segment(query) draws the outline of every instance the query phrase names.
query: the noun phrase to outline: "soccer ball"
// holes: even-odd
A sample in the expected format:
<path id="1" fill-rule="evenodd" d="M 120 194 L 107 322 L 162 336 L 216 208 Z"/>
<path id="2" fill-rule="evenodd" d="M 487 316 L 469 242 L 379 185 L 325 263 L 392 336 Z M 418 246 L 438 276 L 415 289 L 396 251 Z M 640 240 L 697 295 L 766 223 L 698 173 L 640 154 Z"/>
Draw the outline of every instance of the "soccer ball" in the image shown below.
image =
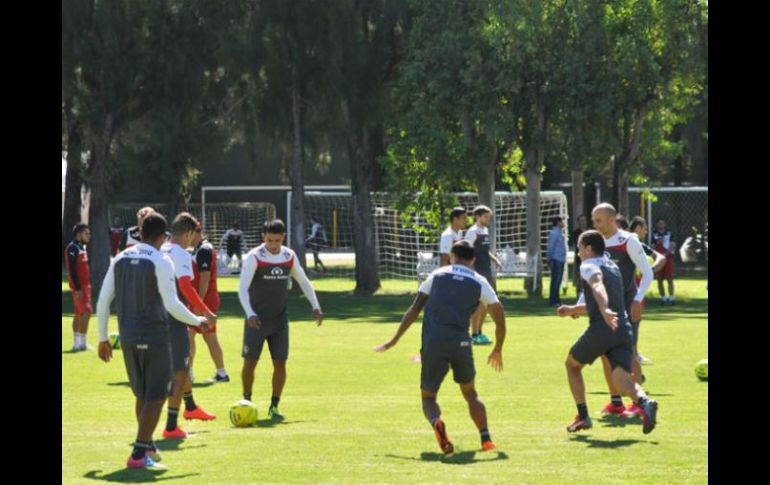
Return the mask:
<path id="1" fill-rule="evenodd" d="M 695 368 L 695 374 L 698 379 L 702 381 L 708 381 L 708 359 L 701 359 L 697 364 Z"/>
<path id="2" fill-rule="evenodd" d="M 231 423 L 236 427 L 247 427 L 252 425 L 257 422 L 258 416 L 257 407 L 251 402 L 247 400 L 239 400 L 231 407 L 229 415 Z"/>
<path id="3" fill-rule="evenodd" d="M 121 342 L 119 333 L 111 333 L 109 336 L 109 340 L 111 348 L 115 350 L 120 349 L 121 349 Z"/>

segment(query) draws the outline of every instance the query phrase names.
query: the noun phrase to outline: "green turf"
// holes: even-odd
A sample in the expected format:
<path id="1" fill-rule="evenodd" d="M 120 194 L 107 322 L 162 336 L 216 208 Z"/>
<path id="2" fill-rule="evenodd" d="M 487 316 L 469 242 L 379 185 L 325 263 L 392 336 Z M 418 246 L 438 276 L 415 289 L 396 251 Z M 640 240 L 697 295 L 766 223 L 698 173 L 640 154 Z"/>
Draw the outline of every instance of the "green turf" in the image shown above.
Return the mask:
<path id="1" fill-rule="evenodd" d="M 521 295 L 521 280 L 506 280 L 500 285 L 507 316 L 508 334 L 503 354 L 505 370 L 499 375 L 485 364 L 489 348 L 475 348 L 478 391 L 488 410 L 490 430 L 499 450 L 480 453 L 478 435 L 450 373 L 438 397 L 449 434 L 459 452 L 448 458 L 441 456 L 431 430 L 422 415 L 419 396 L 419 365 L 409 360 L 419 349 L 420 323 L 415 324 L 398 346 L 381 355 L 370 349 L 391 337 L 417 286 L 412 281 L 384 281 L 383 290 L 373 297 L 352 297 L 353 281 L 328 277 L 315 283 L 327 319 L 320 329 L 310 321 L 310 310 L 302 295 L 290 300 L 291 336 L 289 376 L 280 407 L 287 419 L 277 426 L 265 420 L 270 396 L 270 365 L 268 360 L 258 366 L 253 395 L 261 416 L 257 428 L 233 429 L 226 417 L 230 405 L 241 397 L 240 379 L 242 320 L 236 294 L 237 278 L 223 278 L 219 333 L 232 382 L 208 386 L 195 384 L 196 401 L 219 416 L 214 422 L 181 423 L 192 436 L 184 442 L 159 442 L 169 469 L 164 472 L 126 470 L 125 463 L 135 431 L 133 401 L 119 350 L 110 364 L 101 363 L 93 352 L 70 354 L 72 300 L 67 292 L 62 292 L 62 483 L 171 481 L 180 484 L 249 483 L 473 483 L 706 483 L 708 479 L 708 383 L 698 381 L 692 373 L 696 362 L 708 355 L 708 308 L 705 278 L 677 280 L 677 307 L 659 307 L 655 298 L 649 298 L 641 333 L 640 350 L 655 363 L 644 367 L 649 394 L 660 402 L 659 427 L 650 435 L 642 435 L 640 424 L 623 420 L 604 422 L 594 419 L 594 429 L 571 436 L 563 430 L 575 413 L 563 365 L 567 350 L 586 325 L 586 320 L 558 319 L 545 301 L 531 302 Z M 600 364 L 585 369 L 589 410 L 594 418 L 607 400 Z M 199 382 L 213 374 L 213 366 L 201 339 L 194 369 Z M 88 342 L 96 346 L 96 321 L 92 319 Z M 493 336 L 493 323 L 487 322 L 485 332 Z M 110 326 L 114 332 L 118 324 L 112 317 Z"/>

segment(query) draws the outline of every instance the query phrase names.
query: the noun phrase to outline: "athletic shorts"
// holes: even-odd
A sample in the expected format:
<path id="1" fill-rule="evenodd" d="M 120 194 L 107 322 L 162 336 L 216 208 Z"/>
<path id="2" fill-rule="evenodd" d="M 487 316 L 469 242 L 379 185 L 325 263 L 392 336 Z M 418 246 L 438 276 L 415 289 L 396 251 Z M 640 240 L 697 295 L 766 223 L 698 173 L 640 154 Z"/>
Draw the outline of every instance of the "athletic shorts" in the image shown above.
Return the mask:
<path id="1" fill-rule="evenodd" d="M 472 382 L 476 372 L 473 357 L 471 341 L 469 337 L 467 340 L 442 342 L 424 342 L 421 351 L 421 389 L 430 392 L 437 392 L 450 368 L 452 369 L 454 381 L 459 384 L 466 384 Z"/>
<path id="2" fill-rule="evenodd" d="M 171 395 L 173 377 L 170 342 L 154 344 L 122 344 L 122 351 L 130 385 L 135 397 L 147 401 L 156 401 L 164 399 Z"/>
<path id="3" fill-rule="evenodd" d="M 81 293 L 81 298 L 77 298 L 75 295 L 75 290 L 71 289 L 74 306 L 74 316 L 80 316 L 86 313 L 93 313 L 92 305 L 91 300 L 91 290 L 90 286 L 82 286 Z"/>
<path id="4" fill-rule="evenodd" d="M 632 373 L 633 345 L 632 328 L 628 325 L 620 326 L 614 331 L 607 326 L 603 328 L 598 325 L 592 324 L 573 345 L 570 352 L 575 359 L 582 364 L 590 365 L 599 357 L 604 355 L 608 357 L 613 369 L 619 366 L 628 372 Z"/>
<path id="5" fill-rule="evenodd" d="M 190 326 L 175 321 L 171 321 L 169 327 L 169 340 L 170 344 L 173 370 L 175 372 L 188 370 L 190 362 L 190 344 L 188 330 L 186 329 Z M 169 320 L 173 320 L 171 316 Z"/>
<path id="6" fill-rule="evenodd" d="M 258 328 L 252 328 L 247 325 L 245 319 L 242 358 L 249 360 L 259 360 L 265 341 L 267 341 L 272 360 L 281 361 L 286 361 L 288 358 L 289 342 L 289 331 L 288 320 L 273 322 L 261 321 L 261 326 Z"/>

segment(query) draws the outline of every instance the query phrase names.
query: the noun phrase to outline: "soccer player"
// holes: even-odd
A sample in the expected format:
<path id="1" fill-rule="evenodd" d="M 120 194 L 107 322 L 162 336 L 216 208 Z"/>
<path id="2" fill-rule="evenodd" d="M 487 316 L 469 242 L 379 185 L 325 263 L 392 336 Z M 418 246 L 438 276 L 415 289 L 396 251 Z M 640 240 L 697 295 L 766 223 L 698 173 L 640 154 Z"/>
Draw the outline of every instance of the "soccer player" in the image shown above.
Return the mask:
<path id="1" fill-rule="evenodd" d="M 467 241 L 460 241 L 452 246 L 450 257 L 451 265 L 435 269 L 421 286 L 415 300 L 405 314 L 394 337 L 373 350 L 382 352 L 394 346 L 417 318 L 425 306 L 422 329 L 422 350 L 421 387 L 423 412 L 434 430 L 441 450 L 446 454 L 453 453 L 454 447 L 447 435 L 445 423 L 441 420 L 441 411 L 437 401 L 437 393 L 451 365 L 455 382 L 459 384 L 461 392 L 468 405 L 471 417 L 480 433 L 483 450 L 491 450 L 495 448 L 488 430 L 486 410 L 484 404 L 480 401 L 474 384 L 475 372 L 471 342 L 469 335 L 470 318 L 480 303 L 486 306 L 496 325 L 496 343 L 487 361 L 498 372 L 503 369 L 502 348 L 506 332 L 504 310 L 489 282 L 473 269 L 474 249 Z"/>
<path id="2" fill-rule="evenodd" d="M 493 213 L 489 207 L 483 205 L 479 205 L 473 209 L 474 224 L 466 232 L 465 239 L 473 245 L 475 252 L 475 270 L 487 279 L 492 288 L 496 290 L 496 280 L 493 275 L 491 265 L 492 260 L 500 269 L 502 265 L 495 255 L 490 251 L 491 245 L 491 241 L 488 229 Z M 490 339 L 482 332 L 483 323 L 486 316 L 486 307 L 481 305 L 476 313 L 472 316 L 472 342 L 476 345 L 488 345 L 492 343 Z"/>
<path id="3" fill-rule="evenodd" d="M 169 337 L 174 375 L 173 395 L 169 396 L 166 428 L 163 433 L 164 438 L 186 438 L 188 434 L 178 426 L 177 420 L 180 405 L 183 397 L 185 404 L 184 419 L 214 420 L 216 416 L 207 412 L 195 403 L 192 393 L 192 381 L 189 373 L 190 363 L 190 342 L 187 326 L 169 315 Z M 211 326 L 216 325 L 216 316 L 206 305 L 192 286 L 191 281 L 193 277 L 193 264 L 191 255 L 184 249 L 189 246 L 193 238 L 198 221 L 189 213 L 183 212 L 176 216 L 171 225 L 171 240 L 161 245 L 161 251 L 173 261 L 176 280 L 180 295 L 199 313 L 204 315 Z"/>
<path id="4" fill-rule="evenodd" d="M 151 207 L 147 206 L 138 210 L 136 216 L 138 225 L 130 227 L 124 231 L 119 244 L 119 251 L 123 251 L 125 249 L 141 242 L 140 233 L 140 228 L 143 218 L 156 211 Z"/>
<path id="5" fill-rule="evenodd" d="M 323 315 L 314 290 L 293 250 L 283 245 L 286 235 L 285 225 L 279 218 L 265 222 L 262 244 L 247 253 L 240 278 L 239 291 L 239 300 L 246 315 L 244 328 L 243 349 L 242 355 L 244 359 L 242 373 L 243 395 L 244 399 L 251 401 L 254 372 L 265 342 L 267 341 L 273 364 L 272 393 L 268 416 L 275 420 L 280 420 L 284 417 L 277 409 L 287 376 L 286 368 L 289 346 L 289 330 L 287 310 L 289 277 L 292 277 L 300 286 L 306 298 L 310 302 L 317 325 L 322 325 Z"/>
<path id="6" fill-rule="evenodd" d="M 120 217 L 114 217 L 112 226 L 110 228 L 110 240 L 111 256 L 115 256 L 117 254 L 123 234 L 124 230 Z"/>
<path id="7" fill-rule="evenodd" d="M 156 468 L 160 457 L 151 437 L 157 425 L 164 402 L 170 392 L 172 384 L 172 367 L 168 331 L 167 312 L 186 325 L 206 327 L 208 320 L 204 317 L 196 317 L 178 300 L 174 283 L 174 270 L 172 261 L 159 250 L 165 238 L 166 220 L 160 214 L 152 213 L 144 219 L 140 230 L 142 241 L 121 253 L 113 259 L 104 280 L 97 304 L 97 315 L 99 331 L 98 356 L 107 363 L 112 358 L 112 350 L 108 338 L 110 303 L 116 298 L 117 319 L 122 343 L 122 351 L 130 385 L 136 399 L 135 410 L 138 427 L 133 451 L 127 462 L 128 468 Z"/>
<path id="8" fill-rule="evenodd" d="M 561 305 L 559 294 L 559 290 L 566 260 L 566 246 L 563 233 L 564 223 L 561 217 L 556 216 L 551 219 L 552 225 L 552 229 L 549 236 L 546 255 L 550 268 L 551 276 L 549 302 L 549 306 L 556 307 Z"/>
<path id="9" fill-rule="evenodd" d="M 671 231 L 666 230 L 666 220 L 661 217 L 656 220 L 656 230 L 652 236 L 652 240 L 654 248 L 665 255 L 666 259 L 666 263 L 663 269 L 657 273 L 658 287 L 661 298 L 661 305 L 675 305 L 674 290 L 674 255 L 676 250 L 677 244 Z M 665 295 L 663 280 L 665 279 L 668 283 L 668 300 Z"/>
<path id="10" fill-rule="evenodd" d="M 73 333 L 74 335 L 73 352 L 88 350 L 87 339 L 87 333 L 90 317 L 92 312 L 90 270 L 86 249 L 86 245 L 90 242 L 91 234 L 89 226 L 83 223 L 78 223 L 73 228 L 73 240 L 65 247 L 65 262 L 68 275 L 68 282 L 74 305 Z"/>
<path id="11" fill-rule="evenodd" d="M 467 222 L 467 210 L 462 207 L 454 207 L 450 214 L 450 225 L 441 235 L 439 245 L 440 262 L 438 266 L 442 267 L 450 264 L 450 254 L 453 244 L 464 239 L 464 232 Z"/>
<path id="12" fill-rule="evenodd" d="M 217 287 L 217 259 L 216 252 L 211 243 L 203 236 L 201 224 L 197 223 L 192 242 L 194 249 L 192 257 L 193 269 L 193 276 L 192 285 L 211 312 L 216 313 L 220 306 L 220 299 Z M 195 343 L 195 336 L 201 332 L 216 368 L 216 374 L 207 382 L 229 382 L 230 378 L 226 372 L 223 357 L 223 352 L 217 337 L 216 325 L 210 325 L 208 330 L 203 331 L 197 327 L 190 327 L 190 363 L 191 375 L 196 348 Z"/>
<path id="13" fill-rule="evenodd" d="M 617 225 L 617 212 L 611 204 L 601 203 L 592 210 L 592 219 L 594 228 L 601 233 L 604 238 L 606 250 L 610 258 L 619 268 L 623 281 L 625 309 L 629 318 L 633 332 L 633 346 L 635 346 L 638 338 L 639 323 L 642 315 L 642 302 L 653 278 L 653 274 L 638 238 L 630 233 L 619 229 Z M 640 415 L 641 412 L 634 403 L 627 410 L 623 404 L 621 392 L 615 385 L 612 376 L 611 364 L 606 356 L 602 356 L 603 367 L 611 398 L 611 402 L 603 408 L 602 413 L 606 415 L 610 414 L 623 415 Z M 642 276 L 638 288 L 635 282 L 635 274 L 637 269 L 641 271 Z M 641 379 L 641 370 L 636 359 L 636 371 Z"/>
<path id="14" fill-rule="evenodd" d="M 235 221 L 230 228 L 223 235 L 220 241 L 219 248 L 221 251 L 226 241 L 226 250 L 228 261 L 229 262 L 232 258 L 234 254 L 236 256 L 238 263 L 237 262 L 239 270 L 242 265 L 242 255 L 244 244 L 244 240 L 243 233 L 240 229 L 239 222 Z"/>
<path id="15" fill-rule="evenodd" d="M 567 428 L 568 433 L 592 428 L 592 422 L 587 410 L 582 368 L 593 363 L 599 355 L 610 361 L 612 382 L 619 391 L 633 399 L 643 418 L 643 433 L 649 434 L 655 427 L 658 403 L 649 399 L 639 384 L 635 382 L 632 375 L 633 349 L 633 332 L 627 316 L 622 273 L 618 266 L 605 255 L 605 239 L 599 231 L 589 230 L 581 235 L 578 243 L 581 259 L 581 274 L 583 289 L 580 302 L 573 306 L 561 306 L 557 311 L 560 317 L 570 316 L 574 318 L 587 311 L 589 318 L 589 327 L 571 348 L 565 362 L 570 387 L 579 413 Z"/>
<path id="16" fill-rule="evenodd" d="M 307 243 L 313 254 L 314 260 L 314 266 L 317 271 L 319 264 L 322 271 L 326 272 L 327 270 L 320 258 L 319 254 L 323 246 L 327 244 L 326 236 L 323 225 L 314 218 L 310 218 L 311 224 L 311 235 L 306 240 Z"/>

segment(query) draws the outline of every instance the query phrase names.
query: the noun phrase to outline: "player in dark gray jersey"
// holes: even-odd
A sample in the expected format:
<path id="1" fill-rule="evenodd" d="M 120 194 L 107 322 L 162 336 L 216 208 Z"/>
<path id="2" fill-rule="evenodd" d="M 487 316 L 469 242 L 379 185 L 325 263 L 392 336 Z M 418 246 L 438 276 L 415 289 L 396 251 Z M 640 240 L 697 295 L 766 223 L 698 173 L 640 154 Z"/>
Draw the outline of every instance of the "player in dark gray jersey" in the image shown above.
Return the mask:
<path id="1" fill-rule="evenodd" d="M 394 346 L 417 318 L 425 306 L 422 329 L 422 350 L 421 386 L 423 412 L 434 430 L 440 447 L 445 454 L 453 453 L 454 448 L 446 433 L 446 427 L 440 417 L 441 411 L 436 399 L 439 388 L 450 367 L 470 410 L 470 414 L 481 435 L 482 449 L 490 450 L 495 448 L 488 431 L 485 407 L 478 397 L 475 387 L 475 370 L 469 329 L 471 316 L 476 310 L 480 303 L 486 307 L 496 324 L 496 342 L 487 362 L 500 372 L 503 368 L 501 351 L 506 332 L 504 310 L 489 282 L 482 276 L 472 269 L 474 261 L 474 248 L 468 241 L 459 241 L 452 246 L 450 257 L 451 265 L 434 270 L 422 285 L 413 303 L 404 316 L 394 338 L 373 349 L 378 352 L 382 352 Z"/>
<path id="2" fill-rule="evenodd" d="M 166 220 L 159 214 L 153 213 L 145 216 L 140 230 L 142 242 L 127 249 L 113 259 L 103 282 L 97 305 L 97 316 L 100 336 L 98 354 L 106 363 L 112 358 L 112 350 L 108 338 L 110 303 L 116 298 L 116 309 L 124 359 L 130 385 L 136 398 L 135 408 L 138 428 L 136 441 L 127 465 L 131 468 L 148 468 L 157 467 L 158 454 L 152 440 L 153 431 L 157 425 L 164 402 L 171 392 L 172 380 L 171 352 L 168 336 L 167 312 L 186 325 L 207 327 L 207 318 L 194 316 L 179 300 L 176 293 L 173 262 L 159 250 L 165 238 Z"/>
<path id="3" fill-rule="evenodd" d="M 251 401 L 254 372 L 264 344 L 267 340 L 273 364 L 272 393 L 268 414 L 271 419 L 283 419 L 282 415 L 278 410 L 278 405 L 287 376 L 286 372 L 289 344 L 289 331 L 287 310 L 289 277 L 294 277 L 313 308 L 313 315 L 320 327 L 323 315 L 314 290 L 294 252 L 289 248 L 282 245 L 286 237 L 285 226 L 281 220 L 266 221 L 263 236 L 264 243 L 251 251 L 245 257 L 239 285 L 239 300 L 246 314 L 242 354 L 244 361 L 242 372 L 243 392 L 244 399 Z"/>
<path id="4" fill-rule="evenodd" d="M 568 433 L 591 428 L 592 422 L 588 414 L 585 395 L 585 386 L 582 375 L 582 368 L 593 363 L 595 359 L 604 356 L 608 359 L 612 368 L 611 376 L 614 386 L 625 395 L 632 398 L 634 402 L 642 411 L 644 434 L 651 432 L 655 428 L 658 403 L 649 399 L 640 385 L 635 382 L 632 373 L 632 363 L 634 355 L 632 329 L 626 311 L 623 278 L 617 265 L 605 256 L 605 242 L 602 234 L 592 229 L 581 234 L 578 244 L 581 260 L 581 281 L 585 303 L 572 306 L 560 306 L 557 315 L 576 318 L 587 311 L 589 318 L 589 327 L 571 348 L 565 363 L 570 387 L 579 413 L 567 428 Z"/>

